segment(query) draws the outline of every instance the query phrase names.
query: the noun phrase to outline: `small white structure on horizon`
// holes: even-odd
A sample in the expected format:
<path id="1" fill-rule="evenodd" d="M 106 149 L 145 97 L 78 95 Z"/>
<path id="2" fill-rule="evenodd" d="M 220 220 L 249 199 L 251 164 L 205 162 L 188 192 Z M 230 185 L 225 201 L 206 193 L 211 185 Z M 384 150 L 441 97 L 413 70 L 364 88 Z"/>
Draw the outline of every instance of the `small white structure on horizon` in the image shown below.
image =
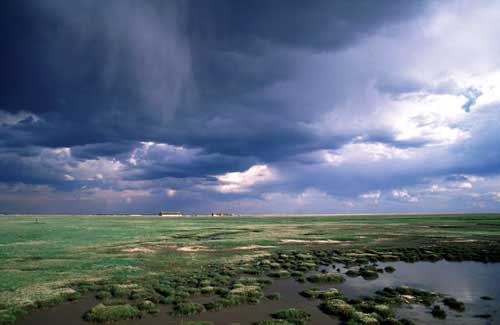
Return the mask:
<path id="1" fill-rule="evenodd" d="M 160 211 L 159 214 L 159 216 L 183 216 L 183 213 L 182 212 L 174 211 Z"/>
<path id="2" fill-rule="evenodd" d="M 232 213 L 220 212 L 212 212 L 211 215 L 214 216 L 233 216 L 233 214 Z"/>

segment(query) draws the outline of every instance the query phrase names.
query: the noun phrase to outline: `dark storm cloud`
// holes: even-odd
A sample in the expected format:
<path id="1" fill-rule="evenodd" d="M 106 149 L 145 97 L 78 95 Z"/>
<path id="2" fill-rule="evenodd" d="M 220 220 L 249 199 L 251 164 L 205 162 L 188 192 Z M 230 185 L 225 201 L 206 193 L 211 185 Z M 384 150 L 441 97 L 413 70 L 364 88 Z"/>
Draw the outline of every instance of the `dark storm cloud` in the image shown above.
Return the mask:
<path id="1" fill-rule="evenodd" d="M 189 11 L 189 34 L 196 63 L 193 68 L 200 92 L 209 98 L 215 100 L 222 111 L 227 109 L 223 102 L 231 101 L 241 103 L 258 102 L 264 111 L 273 110 L 290 114 L 290 103 L 286 101 L 266 103 L 266 98 L 248 96 L 256 91 L 291 78 L 303 58 L 292 53 L 295 49 L 318 51 L 335 51 L 355 42 L 364 36 L 374 33 L 382 26 L 402 20 L 421 12 L 426 5 L 422 2 L 405 2 L 383 1 L 374 6 L 366 2 L 338 1 L 314 1 L 306 6 L 301 1 L 260 1 L 250 2 L 228 1 L 205 1 L 201 3 L 193 1 Z M 309 119 L 310 115 L 302 114 L 300 118 Z"/>
<path id="2" fill-rule="evenodd" d="M 300 122 L 313 119 L 314 111 L 292 106 L 288 100 L 258 95 L 257 90 L 290 78 L 300 57 L 289 55 L 286 47 L 320 51 L 341 48 L 389 23 L 405 19 L 421 11 L 423 6 L 417 2 L 380 1 L 375 7 L 365 3 L 319 1 L 307 6 L 298 2 L 251 2 L 217 1 L 213 2 L 111 1 L 89 1 L 74 3 L 58 0 L 25 2 L 6 1 L 2 5 L 5 45 L 0 65 L 5 73 L 1 79 L 0 108 L 14 112 L 24 109 L 39 115 L 44 122 L 28 129 L 18 126 L 5 136 L 7 145 L 78 146 L 105 142 L 149 140 L 205 148 L 211 152 L 273 159 L 322 146 L 315 134 L 301 127 Z"/>
<path id="3" fill-rule="evenodd" d="M 5 17 L 3 29 L 7 33 L 5 51 L 0 64 L 3 71 L 0 90 L 0 109 L 14 113 L 24 110 L 35 113 L 42 121 L 30 129 L 17 125 L 11 129 L 10 144 L 19 146 L 33 144 L 54 147 L 143 139 L 152 137 L 159 127 L 167 128 L 175 110 L 181 105 L 190 74 L 190 57 L 188 45 L 178 29 L 182 18 L 179 8 L 173 3 L 122 1 L 101 2 L 97 1 L 70 3 L 64 1 L 51 0 L 43 2 L 30 1 L 2 3 L 2 13 Z"/>
<path id="4" fill-rule="evenodd" d="M 187 178 L 191 177 L 206 178 L 212 178 L 214 175 L 224 173 L 229 170 L 239 170 L 248 168 L 257 161 L 253 158 L 242 157 L 208 153 L 203 150 L 169 146 L 161 144 L 143 144 L 135 148 L 129 160 L 123 160 L 123 163 L 127 164 L 128 171 L 123 179 L 132 180 L 154 180 L 168 177 Z"/>
<path id="5" fill-rule="evenodd" d="M 21 154 L 14 152 L 4 152 L 0 154 L 0 181 L 8 183 L 14 183 L 19 182 L 33 184 L 52 184 L 63 178 L 59 169 L 60 161 L 56 155 L 48 154 L 37 149 L 29 148 L 22 150 Z M 28 152 L 33 154 L 25 154 Z"/>
<path id="6" fill-rule="evenodd" d="M 72 152 L 72 156 L 78 159 L 91 159 L 99 157 L 118 157 L 124 154 L 127 154 L 137 145 L 133 143 L 115 142 L 109 142 L 107 143 L 98 143 L 72 147 L 71 154 Z"/>
<path id="7" fill-rule="evenodd" d="M 306 47 L 318 50 L 330 50 L 347 45 L 388 23 L 407 19 L 419 12 L 427 5 L 423 2 L 413 1 L 400 2 L 396 1 L 377 1 L 376 6 L 369 2 L 359 1 L 333 1 L 315 0 L 306 5 L 301 1 L 289 1 L 285 0 L 271 1 L 215 1 L 191 2 L 189 14 L 191 19 L 190 30 L 196 41 L 205 44 L 213 42 L 218 49 L 231 51 L 237 49 L 248 51 L 255 49 L 259 41 L 263 41 L 301 48 Z"/>
<path id="8" fill-rule="evenodd" d="M 500 173 L 500 152 L 497 148 L 499 139 L 498 135 L 498 131 L 500 127 L 500 117 L 498 113 L 500 110 L 500 103 L 494 104 L 480 112 L 476 112 L 474 123 L 471 123 L 467 126 L 475 136 L 469 141 L 457 145 L 453 147 L 451 153 L 455 159 L 453 159 L 453 163 L 448 169 L 450 173 L 460 174 L 461 173 L 469 173 L 483 175 L 494 175 Z"/>
<path id="9" fill-rule="evenodd" d="M 75 193 L 75 197 L 113 202 L 122 212 L 121 200 L 139 198 L 136 207 L 162 203 L 169 188 L 178 192 L 167 197 L 182 207 L 202 206 L 209 201 L 258 204 L 266 201 L 265 194 L 279 193 L 279 204 L 304 194 L 320 197 L 321 204 L 331 204 L 326 195 L 355 199 L 362 193 L 382 191 L 389 198 L 392 189 L 427 186 L 430 179 L 438 178 L 444 182 L 460 182 L 445 177 L 467 177 L 461 174 L 497 175 L 500 159 L 495 148 L 498 119 L 494 108 L 485 113 L 476 108 L 489 98 L 488 87 L 467 79 L 495 69 L 488 62 L 495 45 L 481 29 L 472 29 L 477 21 L 488 20 L 476 12 L 482 5 L 467 5 L 474 20 L 464 24 L 463 5 L 452 0 L 442 3 L 430 1 L 228 1 L 93 0 L 81 1 L 49 0 L 1 1 L 0 6 L 0 29 L 2 33 L 0 65 L 0 185 L 11 191 L 26 191 L 29 195 L 47 186 L 58 192 Z M 449 106 L 454 104 L 471 121 L 461 121 Z M 458 31 L 463 25 L 471 29 L 474 39 Z M 255 173 L 251 166 L 261 166 L 264 176 Z M 402 194 L 394 199 L 402 202 L 410 197 Z M 436 104 L 434 99 L 449 96 Z"/>

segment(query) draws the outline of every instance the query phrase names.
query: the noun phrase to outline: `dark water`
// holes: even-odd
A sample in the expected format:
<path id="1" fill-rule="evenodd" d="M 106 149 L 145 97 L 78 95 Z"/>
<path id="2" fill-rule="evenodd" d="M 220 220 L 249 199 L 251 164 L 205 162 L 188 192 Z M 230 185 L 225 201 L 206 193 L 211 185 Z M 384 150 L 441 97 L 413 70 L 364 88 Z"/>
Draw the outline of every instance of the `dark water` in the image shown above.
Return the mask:
<path id="1" fill-rule="evenodd" d="M 217 234 L 203 237 L 199 238 L 200 241 L 207 241 L 223 239 L 226 237 L 226 234 L 222 233 L 221 234 Z"/>
<path id="2" fill-rule="evenodd" d="M 500 324 L 500 264 L 485 264 L 473 262 L 448 262 L 443 261 L 434 263 L 424 262 L 413 263 L 395 262 L 378 264 L 383 267 L 392 264 L 397 272 L 380 274 L 379 279 L 366 281 L 360 277 L 356 278 L 348 278 L 343 284 L 319 286 L 323 288 L 335 287 L 341 290 L 349 297 L 368 295 L 383 287 L 404 285 L 448 294 L 464 302 L 467 310 L 461 313 L 452 311 L 445 307 L 448 317 L 444 320 L 434 319 L 430 313 L 430 309 L 422 306 L 407 306 L 397 309 L 398 316 L 409 318 L 419 324 Z M 311 324 L 339 324 L 336 318 L 323 314 L 317 307 L 320 301 L 307 299 L 299 295 L 300 291 L 317 285 L 299 283 L 292 279 L 274 280 L 273 284 L 265 289 L 265 294 L 276 292 L 281 293 L 281 301 L 271 301 L 264 297 L 258 305 L 235 307 L 216 312 L 205 312 L 193 317 L 177 318 L 169 316 L 170 306 L 161 306 L 161 315 L 144 317 L 144 319 L 114 323 L 126 325 L 150 324 L 158 325 L 180 324 L 184 321 L 204 320 L 220 324 L 251 324 L 258 321 L 271 318 L 270 314 L 282 309 L 293 307 L 300 308 L 312 314 Z M 76 303 L 69 303 L 46 310 L 37 311 L 16 324 L 22 325 L 45 324 L 89 324 L 81 320 L 83 313 L 98 303 L 92 296 Z M 192 298 L 194 302 L 204 303 L 210 301 L 214 297 L 199 296 Z M 491 319 L 483 319 L 472 317 L 478 314 L 491 314 Z M 492 301 L 480 300 L 480 296 L 491 296 L 496 299 Z"/>

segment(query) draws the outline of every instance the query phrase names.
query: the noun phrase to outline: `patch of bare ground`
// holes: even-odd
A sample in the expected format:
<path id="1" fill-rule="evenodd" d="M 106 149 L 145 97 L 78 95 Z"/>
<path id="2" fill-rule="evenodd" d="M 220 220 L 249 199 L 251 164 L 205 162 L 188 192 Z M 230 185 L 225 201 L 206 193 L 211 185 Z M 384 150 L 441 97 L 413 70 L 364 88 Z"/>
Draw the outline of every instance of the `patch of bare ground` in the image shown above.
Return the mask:
<path id="1" fill-rule="evenodd" d="M 156 251 L 156 250 L 144 247 L 136 247 L 132 248 L 122 249 L 122 252 L 129 253 L 143 253 L 148 254 L 155 253 Z"/>
<path id="2" fill-rule="evenodd" d="M 275 248 L 275 246 L 271 246 L 257 245 L 251 245 L 247 246 L 243 246 L 231 248 L 234 250 L 249 250 L 266 249 Z"/>
<path id="3" fill-rule="evenodd" d="M 393 240 L 393 238 L 387 237 L 384 237 L 380 238 L 374 239 L 374 242 L 381 242 Z"/>
<path id="4" fill-rule="evenodd" d="M 402 295 L 400 296 L 405 304 L 410 304 L 414 302 L 415 298 L 414 296 L 410 295 Z"/>
<path id="5" fill-rule="evenodd" d="M 186 246 L 182 247 L 178 247 L 176 250 L 178 251 L 185 252 L 190 252 L 207 251 L 211 251 L 213 250 L 205 246 Z"/>
<path id="6" fill-rule="evenodd" d="M 337 244 L 348 243 L 348 241 L 330 240 L 311 240 L 291 239 L 283 239 L 279 241 L 283 243 L 294 243 L 313 244 Z"/>
<path id="7" fill-rule="evenodd" d="M 54 242 L 52 241 L 26 241 L 24 242 L 16 242 L 4 244 L 0 244 L 0 247 L 17 246 L 35 245 L 39 245 L 50 244 Z"/>
<path id="8" fill-rule="evenodd" d="M 447 242 L 460 243 L 468 243 L 479 242 L 479 240 L 473 239 L 458 239 L 454 240 L 451 240 Z"/>
<path id="9" fill-rule="evenodd" d="M 245 260 L 252 260 L 256 258 L 257 257 L 262 257 L 269 256 L 273 255 L 271 253 L 263 252 L 257 252 L 259 253 L 248 255 L 247 255 L 242 259 Z"/>

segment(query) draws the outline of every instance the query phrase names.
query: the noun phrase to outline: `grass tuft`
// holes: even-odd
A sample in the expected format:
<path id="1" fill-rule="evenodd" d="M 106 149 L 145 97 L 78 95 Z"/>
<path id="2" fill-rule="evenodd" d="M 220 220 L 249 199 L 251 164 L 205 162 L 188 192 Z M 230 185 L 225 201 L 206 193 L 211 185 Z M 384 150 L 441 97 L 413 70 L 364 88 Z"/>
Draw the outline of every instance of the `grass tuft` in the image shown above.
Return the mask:
<path id="1" fill-rule="evenodd" d="M 174 306 L 173 311 L 174 315 L 179 316 L 189 316 L 198 314 L 204 311 L 205 309 L 203 305 L 196 303 L 186 302 L 182 302 L 184 303 L 179 303 Z"/>
<path id="2" fill-rule="evenodd" d="M 465 304 L 462 302 L 452 297 L 447 297 L 442 300 L 443 304 L 449 307 L 449 308 L 457 311 L 462 312 L 465 310 Z"/>
<path id="3" fill-rule="evenodd" d="M 302 310 L 294 308 L 287 308 L 289 309 L 284 309 L 273 314 L 272 315 L 273 318 L 284 320 L 292 324 L 300 325 L 307 324 L 312 316 L 310 314 Z"/>
<path id="4" fill-rule="evenodd" d="M 317 274 L 307 277 L 307 281 L 314 283 L 341 283 L 345 281 L 345 278 L 341 275 L 334 273 L 328 273 L 324 274 Z"/>
<path id="5" fill-rule="evenodd" d="M 102 304 L 98 304 L 89 311 L 84 315 L 84 319 L 88 321 L 100 323 L 131 319 L 138 318 L 141 316 L 141 312 L 137 308 L 127 304 L 122 305 L 106 306 Z"/>

